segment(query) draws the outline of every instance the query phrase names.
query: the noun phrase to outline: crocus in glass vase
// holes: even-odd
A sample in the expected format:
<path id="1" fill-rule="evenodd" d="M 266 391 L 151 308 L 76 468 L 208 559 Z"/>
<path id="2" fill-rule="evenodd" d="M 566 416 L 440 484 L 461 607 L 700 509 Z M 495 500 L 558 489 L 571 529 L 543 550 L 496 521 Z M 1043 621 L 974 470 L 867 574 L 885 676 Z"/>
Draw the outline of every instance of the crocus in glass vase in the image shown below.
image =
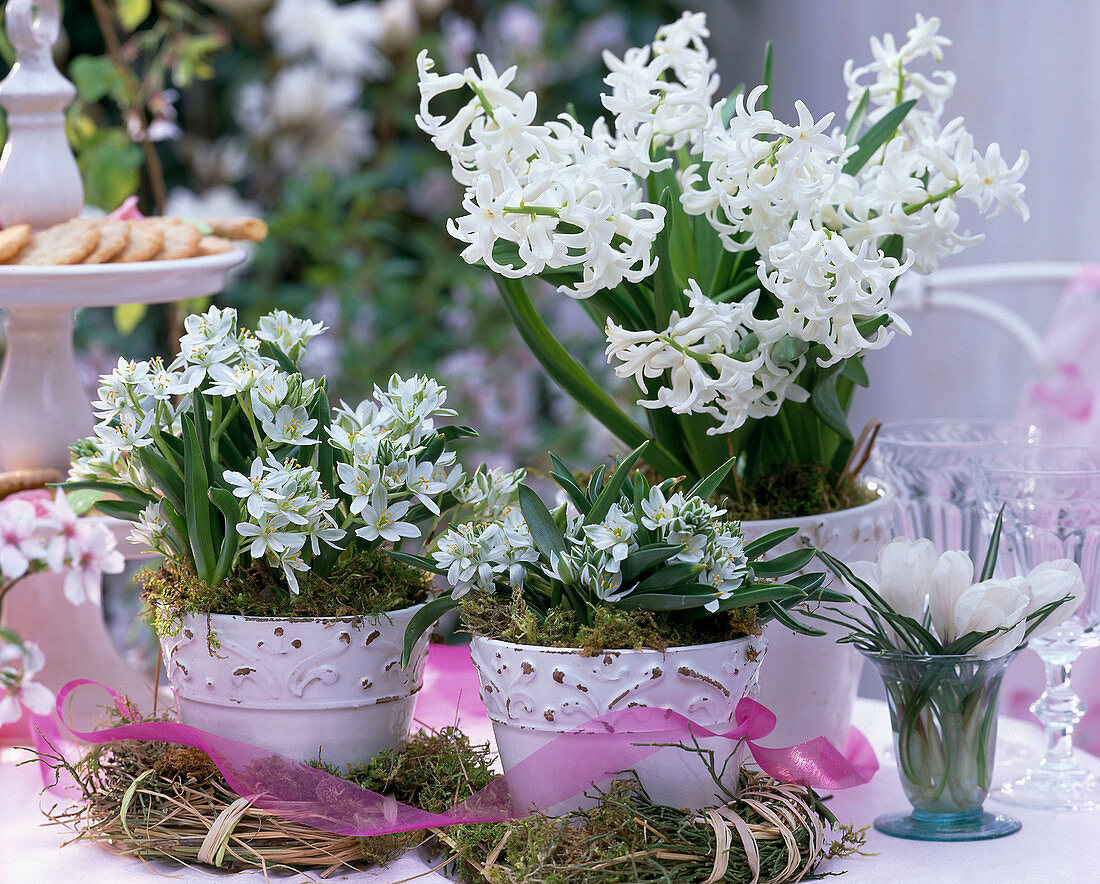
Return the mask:
<path id="1" fill-rule="evenodd" d="M 991 788 L 997 725 L 997 701 L 1001 680 L 1010 662 L 1029 639 L 1053 630 L 1076 610 L 1084 587 L 1079 567 L 1067 560 L 1044 561 L 1025 576 L 1002 579 L 993 577 L 1000 530 L 999 520 L 978 580 L 969 554 L 951 550 L 938 555 L 931 541 L 897 538 L 883 549 L 876 563 L 855 563 L 850 569 L 824 553 L 825 562 L 854 588 L 858 609 L 819 609 L 813 615 L 842 625 L 849 633 L 840 640 L 853 643 L 878 669 L 886 689 L 901 784 L 913 808 L 912 813 L 877 817 L 874 827 L 891 835 L 918 840 L 957 841 L 997 838 L 1017 831 L 1021 824 L 1011 817 L 983 812 L 982 805 Z"/>

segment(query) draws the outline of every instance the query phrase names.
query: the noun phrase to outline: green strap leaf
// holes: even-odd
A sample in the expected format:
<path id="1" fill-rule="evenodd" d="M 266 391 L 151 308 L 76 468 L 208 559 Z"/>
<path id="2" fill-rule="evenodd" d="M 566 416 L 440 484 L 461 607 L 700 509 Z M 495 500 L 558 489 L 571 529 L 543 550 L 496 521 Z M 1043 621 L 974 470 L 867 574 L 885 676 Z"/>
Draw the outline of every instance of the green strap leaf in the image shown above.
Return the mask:
<path id="1" fill-rule="evenodd" d="M 648 440 L 653 441 L 646 431 L 623 412 L 619 407 L 592 379 L 581 365 L 563 348 L 535 310 L 521 281 L 494 275 L 495 279 L 512 321 L 532 353 L 555 383 L 626 445 L 635 447 Z M 648 463 L 661 475 L 682 475 L 688 472 L 687 468 L 660 443 L 653 443 L 647 454 Z"/>
<path id="2" fill-rule="evenodd" d="M 663 228 L 654 241 L 654 250 L 658 263 L 652 279 L 656 328 L 663 329 L 668 325 L 672 313 L 676 312 L 682 317 L 686 311 L 686 304 L 682 289 L 677 283 L 671 256 L 671 244 L 676 208 L 673 204 L 673 198 L 670 188 L 665 187 L 660 196 L 659 203 L 665 210 L 665 222 Z"/>
<path id="3" fill-rule="evenodd" d="M 680 611 L 701 608 L 714 600 L 715 596 L 713 590 L 704 594 L 694 595 L 659 593 L 632 594 L 616 602 L 615 606 L 624 610 L 641 610 L 654 612 L 665 611 Z"/>
<path id="4" fill-rule="evenodd" d="M 426 557 L 390 549 L 388 552 L 389 556 L 403 563 L 431 573 L 442 575 L 446 575 L 446 570 L 441 568 L 432 560 Z"/>
<path id="5" fill-rule="evenodd" d="M 734 456 L 729 459 L 717 469 L 694 485 L 689 492 L 688 497 L 696 496 L 706 500 L 715 492 L 735 465 L 738 458 Z"/>
<path id="6" fill-rule="evenodd" d="M 902 103 L 894 108 L 864 132 L 857 142 L 858 148 L 848 159 L 843 169 L 844 174 L 856 175 L 869 160 L 876 150 L 892 137 L 905 117 L 917 102 L 913 99 Z"/>
<path id="7" fill-rule="evenodd" d="M 1003 523 L 1004 505 L 1002 505 L 998 513 L 990 539 L 980 576 L 979 583 L 993 577 L 997 562 L 1000 538 Z"/>
<path id="8" fill-rule="evenodd" d="M 136 450 L 140 464 L 156 486 L 168 501 L 172 503 L 176 510 L 181 513 L 186 509 L 184 502 L 185 486 L 184 480 L 173 466 L 155 450 L 153 446 L 144 446 Z"/>
<path id="9" fill-rule="evenodd" d="M 236 560 L 241 538 L 236 526 L 240 520 L 240 511 L 238 499 L 229 491 L 223 488 L 212 488 L 209 496 L 224 518 L 224 531 L 215 567 L 215 583 L 220 583 L 228 577 Z"/>
<path id="10" fill-rule="evenodd" d="M 870 101 L 870 88 L 864 90 L 860 100 L 845 127 L 844 132 L 845 141 L 850 142 L 861 125 Z"/>
<path id="11" fill-rule="evenodd" d="M 745 545 L 744 551 L 747 558 L 752 561 L 796 534 L 799 530 L 797 526 L 790 526 L 769 533 Z"/>
<path id="12" fill-rule="evenodd" d="M 772 98 L 774 78 L 774 47 L 771 41 L 767 41 L 765 48 L 764 63 L 761 83 L 767 87 L 767 89 L 761 99 L 760 108 L 766 111 L 770 111 L 772 107 Z"/>
<path id="13" fill-rule="evenodd" d="M 184 480 L 185 517 L 187 532 L 187 538 L 193 554 L 197 578 L 211 586 L 216 585 L 214 581 L 216 564 L 211 513 L 211 504 L 208 496 L 209 480 L 193 421 L 189 415 L 183 413 L 181 420 L 183 430 L 185 475 Z"/>
<path id="14" fill-rule="evenodd" d="M 546 506 L 538 496 L 529 486 L 521 484 L 518 491 L 520 507 L 531 534 L 534 544 L 548 560 L 553 553 L 560 553 L 566 549 L 565 539 Z"/>
<path id="15" fill-rule="evenodd" d="M 404 635 L 401 662 L 402 669 L 408 666 L 414 646 L 421 636 L 427 630 L 444 614 L 459 606 L 460 602 L 454 599 L 448 594 L 428 602 L 415 613 L 410 620 Z"/>
<path id="16" fill-rule="evenodd" d="M 827 635 L 825 631 L 807 625 L 791 616 L 782 606 L 775 602 L 769 602 L 764 606 L 765 612 L 758 611 L 757 617 L 758 621 L 762 619 L 773 619 L 795 632 L 809 636 L 819 637 Z M 761 614 L 766 612 L 766 616 L 761 618 Z"/>
<path id="17" fill-rule="evenodd" d="M 755 561 L 752 565 L 753 571 L 759 576 L 779 576 L 795 572 L 805 567 L 817 555 L 817 550 L 811 547 L 805 547 L 777 556 L 772 559 Z"/>
<path id="18" fill-rule="evenodd" d="M 612 504 L 620 500 L 622 496 L 622 490 L 631 470 L 648 447 L 649 442 L 644 442 L 625 457 L 619 465 L 585 517 L 584 524 L 589 525 L 598 523 L 605 518 Z"/>
<path id="19" fill-rule="evenodd" d="M 684 549 L 683 544 L 670 544 L 658 543 L 641 547 L 627 557 L 620 565 L 620 572 L 624 583 L 629 583 L 648 570 L 665 562 Z"/>
<path id="20" fill-rule="evenodd" d="M 705 569 L 704 564 L 692 563 L 676 563 L 664 568 L 639 583 L 635 589 L 634 593 L 644 593 L 664 589 L 681 584 L 688 583 Z M 714 591 L 706 587 L 711 592 L 712 596 Z"/>

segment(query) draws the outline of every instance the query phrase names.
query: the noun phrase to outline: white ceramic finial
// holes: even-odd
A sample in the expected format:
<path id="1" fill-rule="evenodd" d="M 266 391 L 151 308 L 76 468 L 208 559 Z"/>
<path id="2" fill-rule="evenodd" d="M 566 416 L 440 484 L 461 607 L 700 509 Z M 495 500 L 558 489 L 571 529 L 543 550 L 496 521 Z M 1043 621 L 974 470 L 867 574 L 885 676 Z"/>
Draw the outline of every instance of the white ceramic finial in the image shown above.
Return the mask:
<path id="1" fill-rule="evenodd" d="M 16 64 L 0 85 L 0 103 L 7 112 L 8 140 L 0 157 L 0 221 L 5 227 L 27 222 L 35 229 L 41 229 L 79 215 L 83 205 L 83 186 L 76 162 L 66 136 L 64 111 L 76 95 L 74 86 L 60 74 L 52 59 L 52 48 L 60 33 L 60 18 L 57 0 L 8 0 L 6 11 L 8 36 L 17 53 Z"/>

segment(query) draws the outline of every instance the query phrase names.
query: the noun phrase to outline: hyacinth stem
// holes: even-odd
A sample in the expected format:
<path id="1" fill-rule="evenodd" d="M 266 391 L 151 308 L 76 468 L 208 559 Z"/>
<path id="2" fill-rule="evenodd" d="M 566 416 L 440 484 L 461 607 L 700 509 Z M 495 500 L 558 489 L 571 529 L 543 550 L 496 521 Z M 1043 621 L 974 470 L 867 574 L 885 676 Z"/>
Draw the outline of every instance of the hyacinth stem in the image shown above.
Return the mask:
<path id="1" fill-rule="evenodd" d="M 554 382 L 627 446 L 636 447 L 646 441 L 651 443 L 645 454 L 647 462 L 662 476 L 680 476 L 694 473 L 663 445 L 626 414 L 592 379 L 585 370 L 557 341 L 532 304 L 522 281 L 494 275 L 495 279 L 511 318 L 524 341 Z"/>

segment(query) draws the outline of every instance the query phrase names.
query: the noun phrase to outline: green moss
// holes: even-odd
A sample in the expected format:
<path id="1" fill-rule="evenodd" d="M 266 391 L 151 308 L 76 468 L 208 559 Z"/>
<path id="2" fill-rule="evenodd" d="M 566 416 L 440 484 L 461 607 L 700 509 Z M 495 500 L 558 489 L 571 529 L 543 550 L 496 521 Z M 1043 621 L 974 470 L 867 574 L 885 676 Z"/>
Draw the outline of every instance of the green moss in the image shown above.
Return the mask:
<path id="1" fill-rule="evenodd" d="M 404 749 L 397 751 L 384 751 L 368 762 L 339 771 L 321 762 L 314 761 L 314 765 L 344 778 L 363 788 L 391 796 L 397 801 L 435 813 L 441 813 L 488 785 L 495 776 L 491 768 L 493 759 L 486 744 L 472 745 L 467 735 L 455 727 L 446 727 L 437 732 L 419 732 L 412 737 Z"/>
<path id="2" fill-rule="evenodd" d="M 182 614 L 212 613 L 264 617 L 353 617 L 368 616 L 399 609 L 426 600 L 431 581 L 430 575 L 397 561 L 381 550 L 369 550 L 352 554 L 339 562 L 327 580 L 307 571 L 300 578 L 300 593 L 294 596 L 288 591 L 282 576 L 262 561 L 253 561 L 248 568 L 236 571 L 220 585 L 212 588 L 175 563 L 166 563 L 159 568 L 146 570 L 137 576 L 144 589 L 143 597 L 152 611 L 154 625 L 161 634 L 175 632 Z"/>
<path id="3" fill-rule="evenodd" d="M 814 515 L 850 508 L 870 502 L 874 495 L 863 485 L 850 481 L 840 483 L 836 472 L 821 464 L 787 464 L 775 468 L 742 488 L 734 495 L 718 495 L 716 504 L 726 509 L 734 520 L 762 520 L 791 518 Z"/>
<path id="4" fill-rule="evenodd" d="M 460 611 L 463 626 L 474 633 L 502 641 L 549 647 L 580 647 L 584 656 L 593 656 L 611 649 L 650 649 L 663 650 L 668 647 L 719 642 L 759 633 L 753 607 L 688 622 L 678 621 L 666 614 L 641 611 L 626 611 L 611 606 L 595 608 L 591 625 L 578 624 L 572 613 L 564 609 L 552 609 L 542 618 L 523 603 L 522 595 L 514 594 L 510 604 L 502 604 L 499 597 L 473 591 L 462 599 Z"/>

